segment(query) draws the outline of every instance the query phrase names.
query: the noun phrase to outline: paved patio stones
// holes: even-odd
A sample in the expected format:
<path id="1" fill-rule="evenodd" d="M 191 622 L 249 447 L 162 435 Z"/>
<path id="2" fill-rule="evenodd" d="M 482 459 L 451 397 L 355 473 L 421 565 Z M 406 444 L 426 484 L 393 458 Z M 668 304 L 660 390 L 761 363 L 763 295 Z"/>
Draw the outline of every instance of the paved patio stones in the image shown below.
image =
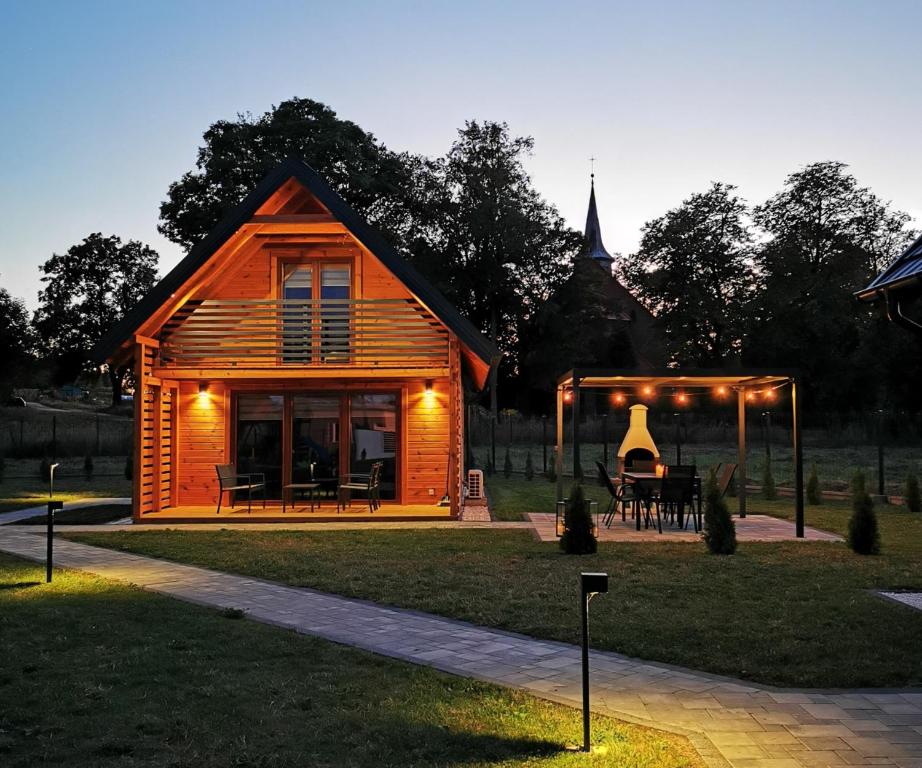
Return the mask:
<path id="1" fill-rule="evenodd" d="M 610 528 L 599 526 L 599 542 L 629 542 L 634 541 L 655 542 L 700 541 L 701 536 L 693 531 L 691 522 L 687 530 L 663 523 L 663 534 L 653 528 L 637 530 L 635 521 L 629 518 L 623 522 L 617 515 Z M 751 514 L 744 518 L 734 517 L 738 541 L 797 541 L 793 522 L 765 515 Z M 538 538 L 542 541 L 556 541 L 555 522 L 555 515 L 548 513 L 528 513 L 529 520 L 533 523 Z M 804 540 L 813 541 L 843 541 L 842 537 L 829 532 L 807 527 Z"/>
<path id="2" fill-rule="evenodd" d="M 880 765 L 901 768 L 922 768 L 922 691 L 786 691 L 595 650 L 591 655 L 594 710 L 625 720 L 687 735 L 709 765 L 742 768 L 801 768 Z M 55 547 L 56 564 L 134 583 L 140 587 L 205 606 L 244 609 L 249 618 L 449 672 L 520 688 L 547 699 L 578 707 L 580 700 L 580 656 L 578 647 L 480 627 L 439 617 L 90 546 L 57 539 Z M 44 538 L 38 531 L 10 526 L 0 528 L 0 550 L 41 562 L 44 557 Z"/>

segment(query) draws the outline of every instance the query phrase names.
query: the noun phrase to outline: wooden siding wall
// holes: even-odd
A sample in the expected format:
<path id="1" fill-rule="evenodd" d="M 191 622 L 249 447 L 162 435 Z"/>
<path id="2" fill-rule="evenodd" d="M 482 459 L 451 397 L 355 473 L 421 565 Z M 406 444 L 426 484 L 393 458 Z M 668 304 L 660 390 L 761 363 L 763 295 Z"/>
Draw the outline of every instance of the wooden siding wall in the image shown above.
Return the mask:
<path id="1" fill-rule="evenodd" d="M 216 503 L 218 490 L 215 465 L 230 462 L 227 454 L 229 397 L 225 386 L 219 382 L 210 382 L 206 393 L 199 393 L 197 382 L 182 382 L 179 387 L 177 432 L 178 442 L 175 465 L 177 477 L 177 504 L 208 505 Z"/>
<path id="2" fill-rule="evenodd" d="M 425 381 L 411 382 L 407 388 L 407 404 L 405 449 L 407 457 L 406 465 L 406 504 L 436 504 L 446 490 L 450 436 L 450 412 L 449 407 L 450 393 L 449 378 L 434 379 L 432 393 L 425 393 Z"/>

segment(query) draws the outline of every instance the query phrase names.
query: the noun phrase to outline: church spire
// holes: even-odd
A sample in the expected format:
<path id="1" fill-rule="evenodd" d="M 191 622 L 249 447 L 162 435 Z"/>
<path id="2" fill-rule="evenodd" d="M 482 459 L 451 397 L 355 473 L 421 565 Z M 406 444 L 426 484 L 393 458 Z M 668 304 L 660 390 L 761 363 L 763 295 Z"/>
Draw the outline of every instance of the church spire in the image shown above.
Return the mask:
<path id="1" fill-rule="evenodd" d="M 598 216 L 594 187 L 594 173 L 591 173 L 591 191 L 585 229 L 585 236 L 589 244 L 588 256 L 606 268 L 610 268 L 614 260 L 612 256 L 607 252 L 603 244 Z"/>

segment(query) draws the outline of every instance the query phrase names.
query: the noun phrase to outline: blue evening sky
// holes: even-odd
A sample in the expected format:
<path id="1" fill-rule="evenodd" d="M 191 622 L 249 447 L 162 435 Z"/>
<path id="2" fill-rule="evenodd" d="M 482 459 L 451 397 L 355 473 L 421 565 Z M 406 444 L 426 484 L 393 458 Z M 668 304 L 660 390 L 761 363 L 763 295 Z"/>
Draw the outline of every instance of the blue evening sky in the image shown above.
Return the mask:
<path id="1" fill-rule="evenodd" d="M 588 196 L 588 157 L 595 156 L 602 231 L 608 250 L 628 253 L 636 247 L 641 225 L 714 180 L 736 183 L 746 198 L 757 203 L 778 189 L 787 173 L 808 162 L 831 159 L 847 162 L 860 181 L 922 222 L 922 45 L 922 2 L 915 0 L 723 2 L 385 2 L 283 2 L 0 0 L 4 31 L 0 54 L 0 207 L 0 284 L 35 307 L 39 263 L 96 230 L 145 241 L 160 252 L 163 273 L 183 254 L 156 232 L 158 208 L 170 182 L 192 168 L 203 131 L 213 122 L 247 110 L 256 114 L 293 95 L 321 100 L 398 150 L 441 155 L 466 118 L 505 120 L 516 134 L 532 134 L 537 143 L 529 168 L 542 195 L 557 205 L 571 225 L 582 229 Z"/>

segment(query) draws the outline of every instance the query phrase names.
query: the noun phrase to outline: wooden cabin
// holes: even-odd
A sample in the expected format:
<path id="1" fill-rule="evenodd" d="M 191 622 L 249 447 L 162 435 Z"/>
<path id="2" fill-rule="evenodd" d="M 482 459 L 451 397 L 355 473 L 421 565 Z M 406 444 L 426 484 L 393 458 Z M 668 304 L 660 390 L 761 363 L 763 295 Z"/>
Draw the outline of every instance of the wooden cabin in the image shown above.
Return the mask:
<path id="1" fill-rule="evenodd" d="M 115 365 L 132 364 L 135 377 L 135 432 L 133 514 L 135 521 L 238 520 L 412 517 L 458 517 L 462 501 L 464 405 L 462 375 L 475 387 L 483 387 L 499 353 L 464 317 L 310 168 L 298 159 L 288 159 L 275 169 L 96 346 L 96 360 Z M 219 488 L 216 465 L 235 464 L 237 472 L 265 474 L 267 510 L 257 492 L 252 513 L 246 513 L 246 495 L 238 494 L 233 512 L 226 494 L 216 515 Z M 367 473 L 373 463 L 379 464 L 381 507 L 372 513 L 360 493 L 340 511 L 333 488 L 347 473 Z M 314 512 L 297 492 L 282 518 L 280 504 L 285 486 L 318 480 Z"/>

